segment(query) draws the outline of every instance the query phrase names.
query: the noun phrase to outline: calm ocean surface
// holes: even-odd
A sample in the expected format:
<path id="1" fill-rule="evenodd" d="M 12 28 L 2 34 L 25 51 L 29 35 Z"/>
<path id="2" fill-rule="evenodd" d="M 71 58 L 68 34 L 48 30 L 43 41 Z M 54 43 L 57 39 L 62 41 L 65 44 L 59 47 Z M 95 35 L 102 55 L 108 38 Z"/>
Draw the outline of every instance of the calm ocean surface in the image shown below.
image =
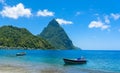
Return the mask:
<path id="1" fill-rule="evenodd" d="M 51 65 L 55 67 L 65 68 L 74 69 L 72 70 L 77 69 L 83 69 L 96 70 L 110 72 L 120 72 L 120 51 L 116 51 L 112 50 L 113 51 L 107 51 L 97 50 L 99 51 L 91 50 L 0 50 L 0 65 L 15 65 L 24 66 L 28 67 L 32 69 L 36 69 L 42 66 L 49 66 Z M 76 65 L 64 66 L 63 58 L 70 58 L 70 59 L 81 57 L 79 56 L 83 56 L 88 60 L 87 64 L 80 65 Z M 14 55 L 17 53 L 20 52 L 25 52 L 28 54 L 25 56 L 18 57 Z"/>

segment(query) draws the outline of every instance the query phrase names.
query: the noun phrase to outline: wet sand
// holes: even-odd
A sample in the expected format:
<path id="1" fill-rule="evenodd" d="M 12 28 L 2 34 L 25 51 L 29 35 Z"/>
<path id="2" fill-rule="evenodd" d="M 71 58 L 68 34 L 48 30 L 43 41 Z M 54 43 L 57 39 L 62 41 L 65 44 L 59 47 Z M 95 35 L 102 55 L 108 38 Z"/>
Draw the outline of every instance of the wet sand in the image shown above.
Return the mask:
<path id="1" fill-rule="evenodd" d="M 0 67 L 0 73 L 30 73 L 29 70 L 28 70 L 23 67 L 14 66 L 8 65 L 3 65 L 1 66 Z"/>
<path id="2" fill-rule="evenodd" d="M 20 66 L 6 65 L 0 65 L 0 73 L 113 73 L 111 72 L 106 72 L 94 70 L 82 69 L 80 69 L 68 68 L 64 67 L 62 68 L 54 66 L 46 66 L 48 67 L 44 66 L 39 67 L 41 68 L 36 68 L 33 66 L 28 67 Z M 117 72 L 115 73 L 120 73 L 118 72 Z"/>

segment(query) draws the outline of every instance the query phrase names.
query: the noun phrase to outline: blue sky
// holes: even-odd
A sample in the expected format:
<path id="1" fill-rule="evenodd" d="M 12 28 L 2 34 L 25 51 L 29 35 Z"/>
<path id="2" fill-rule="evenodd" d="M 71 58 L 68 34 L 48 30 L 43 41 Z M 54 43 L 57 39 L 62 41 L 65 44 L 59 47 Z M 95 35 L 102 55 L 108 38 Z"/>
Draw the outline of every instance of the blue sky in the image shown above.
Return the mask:
<path id="1" fill-rule="evenodd" d="M 55 0 L 0 0 L 0 26 L 9 25 L 18 26 L 16 27 L 26 28 L 35 35 L 40 33 L 43 29 L 45 27 L 46 27 L 50 20 L 52 20 L 54 17 L 57 20 L 67 33 L 68 35 L 75 45 L 85 50 L 100 50 L 98 49 L 105 50 L 120 50 L 120 7 L 119 5 L 120 1 L 118 0 L 59 0 L 61 1 Z"/>

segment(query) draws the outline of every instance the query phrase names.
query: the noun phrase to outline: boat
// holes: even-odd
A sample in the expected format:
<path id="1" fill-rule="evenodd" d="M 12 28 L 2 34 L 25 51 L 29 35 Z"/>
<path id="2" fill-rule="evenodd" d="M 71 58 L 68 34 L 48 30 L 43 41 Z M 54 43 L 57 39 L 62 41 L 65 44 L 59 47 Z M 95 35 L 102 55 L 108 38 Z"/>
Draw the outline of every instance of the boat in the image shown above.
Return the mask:
<path id="1" fill-rule="evenodd" d="M 22 53 L 17 53 L 16 56 L 23 56 L 27 54 L 24 52 L 20 52 Z"/>
<path id="2" fill-rule="evenodd" d="M 66 65 L 71 64 L 84 64 L 88 61 L 87 60 L 83 59 L 64 59 L 66 58 L 63 59 Z"/>

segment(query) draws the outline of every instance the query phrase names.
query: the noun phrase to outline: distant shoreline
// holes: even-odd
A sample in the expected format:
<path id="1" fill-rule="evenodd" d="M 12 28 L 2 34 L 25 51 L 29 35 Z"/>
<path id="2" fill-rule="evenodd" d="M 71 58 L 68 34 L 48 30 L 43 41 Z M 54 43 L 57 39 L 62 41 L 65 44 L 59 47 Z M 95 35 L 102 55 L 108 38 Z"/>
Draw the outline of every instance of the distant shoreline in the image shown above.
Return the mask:
<path id="1" fill-rule="evenodd" d="M 0 46 L 0 51 L 1 49 L 12 50 L 81 50 L 81 48 L 71 49 L 47 49 L 37 48 L 33 48 L 21 47 L 6 47 Z"/>
<path id="2" fill-rule="evenodd" d="M 21 49 L 26 50 L 34 49 L 36 48 L 31 48 L 19 47 L 0 47 L 0 49 L 12 50 L 13 49 L 19 50 L 19 49 L 23 50 Z M 37 47 L 37 49 L 38 49 L 38 48 Z M 39 47 L 39 49 L 40 49 L 40 48 Z"/>

